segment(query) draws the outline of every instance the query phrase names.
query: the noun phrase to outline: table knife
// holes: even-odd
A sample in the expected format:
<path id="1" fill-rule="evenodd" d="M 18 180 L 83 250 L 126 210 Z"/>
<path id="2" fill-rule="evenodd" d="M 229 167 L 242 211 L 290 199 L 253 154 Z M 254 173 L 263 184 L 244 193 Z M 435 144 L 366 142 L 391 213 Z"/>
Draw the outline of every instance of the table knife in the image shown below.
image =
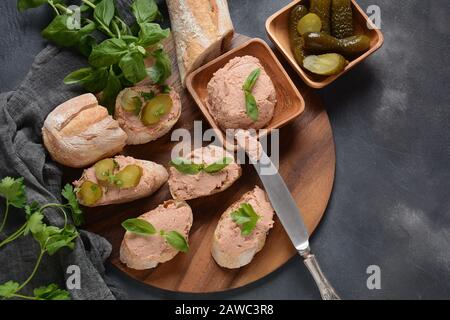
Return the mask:
<path id="1" fill-rule="evenodd" d="M 309 235 L 297 205 L 278 170 L 269 157 L 263 150 L 259 142 L 255 142 L 259 145 L 259 154 L 256 158 L 254 152 L 248 152 L 248 148 L 244 147 L 262 182 L 272 205 L 278 217 L 292 242 L 299 254 L 303 257 L 305 265 L 310 272 L 319 290 L 323 300 L 339 300 L 341 299 L 329 282 L 323 273 L 319 265 L 315 256 L 312 252 L 309 243 Z"/>

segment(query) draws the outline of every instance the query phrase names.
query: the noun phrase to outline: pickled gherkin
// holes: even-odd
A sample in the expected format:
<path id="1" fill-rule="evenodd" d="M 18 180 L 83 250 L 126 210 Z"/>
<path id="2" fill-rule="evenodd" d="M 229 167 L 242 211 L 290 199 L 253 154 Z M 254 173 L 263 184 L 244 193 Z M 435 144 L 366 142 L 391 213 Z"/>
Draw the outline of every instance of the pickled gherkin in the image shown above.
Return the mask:
<path id="1" fill-rule="evenodd" d="M 143 124 L 147 126 L 157 124 L 160 120 L 160 118 L 169 113 L 173 106 L 173 102 L 171 97 L 167 94 L 161 94 L 148 101 L 144 107 L 141 114 L 141 120 Z"/>
<path id="2" fill-rule="evenodd" d="M 327 76 L 337 74 L 343 71 L 348 64 L 348 63 L 344 57 L 338 54 L 334 53 L 329 53 L 331 54 L 326 54 L 318 56 L 314 55 L 309 56 L 305 58 L 303 64 L 304 68 L 315 74 Z"/>
<path id="3" fill-rule="evenodd" d="M 322 22 L 322 31 L 328 34 L 331 34 L 330 18 L 331 14 L 331 0 L 310 0 L 310 12 L 315 14 L 319 16 Z"/>
<path id="4" fill-rule="evenodd" d="M 322 28 L 322 24 L 321 20 L 316 14 L 312 13 L 309 13 L 302 18 L 301 18 L 297 26 L 297 30 L 300 35 L 302 35 L 309 32 L 320 32 Z"/>
<path id="5" fill-rule="evenodd" d="M 342 39 L 338 39 L 332 36 L 328 35 L 324 33 L 317 33 L 313 32 L 311 33 L 307 33 L 303 35 L 304 41 L 304 48 L 308 50 L 308 52 L 315 54 L 328 53 L 332 52 L 341 54 L 347 57 L 353 57 L 357 55 L 361 54 L 367 51 L 370 47 L 370 40 L 367 36 L 363 35 L 353 36 L 346 38 Z"/>
<path id="6" fill-rule="evenodd" d="M 83 182 L 77 193 L 77 195 L 83 204 L 90 206 L 95 204 L 102 198 L 103 194 L 102 188 L 98 185 L 90 181 L 87 181 Z"/>
<path id="7" fill-rule="evenodd" d="M 104 159 L 98 162 L 94 165 L 95 173 L 97 179 L 100 183 L 107 184 L 110 182 L 110 176 L 113 175 L 114 171 L 117 166 L 116 161 L 115 163 L 114 159 L 108 158 L 109 159 Z"/>
<path id="8" fill-rule="evenodd" d="M 128 112 L 133 112 L 137 114 L 138 114 L 142 106 L 142 102 L 139 94 L 130 89 L 127 89 L 123 94 L 121 98 L 121 104 L 123 109 Z"/>
<path id="9" fill-rule="evenodd" d="M 143 174 L 143 170 L 140 166 L 134 165 L 128 165 L 118 173 L 117 172 L 116 179 L 116 185 L 121 189 L 133 188 L 140 184 L 139 183 Z"/>
<path id="10" fill-rule="evenodd" d="M 332 35 L 337 38 L 340 39 L 346 38 L 354 35 L 353 22 L 353 17 L 351 0 L 332 0 L 331 11 L 331 25 Z"/>
<path id="11" fill-rule="evenodd" d="M 301 18 L 308 14 L 308 10 L 305 6 L 301 5 L 296 5 L 292 10 L 290 14 L 289 23 L 289 33 L 292 51 L 293 51 L 295 59 L 298 64 L 302 65 L 303 59 L 305 58 L 305 54 L 303 50 L 303 40 L 302 35 L 298 33 L 297 28 L 299 22 Z"/>

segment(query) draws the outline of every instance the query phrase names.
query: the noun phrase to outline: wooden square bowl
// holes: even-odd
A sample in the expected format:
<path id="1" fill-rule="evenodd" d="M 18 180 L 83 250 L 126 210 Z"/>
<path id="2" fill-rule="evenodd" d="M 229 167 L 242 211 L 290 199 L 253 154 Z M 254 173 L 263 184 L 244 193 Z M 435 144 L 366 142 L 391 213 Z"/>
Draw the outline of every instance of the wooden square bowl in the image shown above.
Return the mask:
<path id="1" fill-rule="evenodd" d="M 248 55 L 258 58 L 266 72 L 271 79 L 276 90 L 277 100 L 273 118 L 264 129 L 267 129 L 267 135 L 273 129 L 279 128 L 297 117 L 304 111 L 305 103 L 303 98 L 275 55 L 269 46 L 262 39 L 252 39 L 244 44 L 226 53 L 196 70 L 187 77 L 186 84 L 188 90 L 196 102 L 212 128 L 219 132 L 223 132 L 218 124 L 210 113 L 208 107 L 208 95 L 207 86 L 214 73 L 227 64 L 231 59 Z"/>
<path id="2" fill-rule="evenodd" d="M 358 5 L 355 0 L 352 0 L 353 19 L 355 35 L 364 34 L 370 38 L 370 49 L 360 56 L 350 60 L 345 70 L 338 74 L 331 76 L 325 76 L 315 75 L 299 66 L 295 59 L 290 45 L 289 32 L 288 30 L 290 13 L 293 7 L 299 4 L 305 5 L 309 8 L 309 0 L 296 0 L 291 3 L 280 10 L 267 19 L 266 24 L 266 29 L 269 37 L 275 44 L 292 66 L 308 86 L 315 88 L 322 88 L 328 85 L 357 65 L 381 47 L 384 41 L 383 35 L 374 25 L 364 12 Z"/>

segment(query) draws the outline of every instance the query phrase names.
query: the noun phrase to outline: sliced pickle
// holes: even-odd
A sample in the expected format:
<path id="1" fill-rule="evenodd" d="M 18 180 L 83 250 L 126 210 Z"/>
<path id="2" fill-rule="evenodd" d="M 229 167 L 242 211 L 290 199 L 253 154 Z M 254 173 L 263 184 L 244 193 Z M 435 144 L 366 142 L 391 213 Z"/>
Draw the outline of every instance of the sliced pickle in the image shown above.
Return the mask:
<path id="1" fill-rule="evenodd" d="M 142 106 L 142 101 L 140 97 L 139 93 L 136 92 L 130 89 L 127 89 L 123 94 L 121 98 L 121 104 L 123 109 L 128 112 L 136 112 L 138 115 Z"/>
<path id="2" fill-rule="evenodd" d="M 309 13 L 300 19 L 298 23 L 297 28 L 298 33 L 302 35 L 309 32 L 320 32 L 322 28 L 322 24 L 321 20 L 319 16 L 313 13 Z"/>
<path id="3" fill-rule="evenodd" d="M 340 73 L 344 70 L 348 63 L 343 56 L 335 53 L 325 54 L 317 56 L 313 55 L 306 57 L 303 62 L 303 66 L 308 70 L 316 74 L 321 75 L 332 75 Z"/>
<path id="4" fill-rule="evenodd" d="M 114 174 L 114 170 L 117 166 L 116 163 L 113 159 L 109 158 L 105 159 L 98 162 L 94 165 L 95 173 L 97 180 L 101 183 L 109 183 L 109 177 Z"/>
<path id="5" fill-rule="evenodd" d="M 93 205 L 99 201 L 102 198 L 103 194 L 102 188 L 98 185 L 90 181 L 86 181 L 81 185 L 80 189 L 77 194 L 83 204 L 88 205 L 88 206 Z"/>
<path id="6" fill-rule="evenodd" d="M 116 179 L 116 185 L 121 189 L 133 188 L 137 186 L 139 183 L 143 174 L 143 171 L 141 167 L 136 165 L 128 165 L 118 173 L 117 172 Z"/>
<path id="7" fill-rule="evenodd" d="M 171 97 L 167 94 L 161 94 L 148 101 L 144 107 L 142 111 L 141 118 L 142 123 L 147 126 L 157 124 L 160 120 L 161 117 L 167 114 L 171 111 L 173 104 Z"/>

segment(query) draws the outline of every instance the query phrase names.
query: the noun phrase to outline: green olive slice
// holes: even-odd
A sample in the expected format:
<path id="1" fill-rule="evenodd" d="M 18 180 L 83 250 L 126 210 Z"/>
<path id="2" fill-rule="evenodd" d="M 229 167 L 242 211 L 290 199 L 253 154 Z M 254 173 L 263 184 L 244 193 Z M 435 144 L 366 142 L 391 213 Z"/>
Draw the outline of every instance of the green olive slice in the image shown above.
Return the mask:
<path id="1" fill-rule="evenodd" d="M 300 35 L 302 35 L 309 32 L 320 32 L 322 28 L 322 24 L 321 20 L 319 16 L 313 13 L 309 13 L 304 16 L 304 17 L 300 19 L 297 26 L 297 30 Z"/>
<path id="2" fill-rule="evenodd" d="M 102 198 L 103 194 L 102 188 L 98 185 L 90 181 L 86 181 L 81 185 L 80 189 L 77 194 L 82 203 L 89 206 L 93 205 L 99 201 Z"/>
<path id="3" fill-rule="evenodd" d="M 141 118 L 142 123 L 147 126 L 157 124 L 160 120 L 161 117 L 169 113 L 173 106 L 173 102 L 171 97 L 167 94 L 160 94 L 147 102 L 142 111 Z"/>
<path id="4" fill-rule="evenodd" d="M 118 173 L 117 172 L 116 179 L 116 185 L 121 189 L 133 188 L 137 186 L 139 183 L 143 174 L 143 170 L 140 166 L 136 165 L 128 165 Z"/>
<path id="5" fill-rule="evenodd" d="M 136 92 L 130 89 L 127 89 L 123 94 L 121 97 L 121 104 L 123 109 L 128 112 L 132 112 L 139 113 L 140 110 L 142 106 L 142 101 L 140 95 Z"/>
<path id="6" fill-rule="evenodd" d="M 109 181 L 109 177 L 114 174 L 114 170 L 117 166 L 116 162 L 113 159 L 109 158 L 108 159 L 104 159 L 98 162 L 94 165 L 95 173 L 97 180 L 101 183 L 108 183 Z"/>

